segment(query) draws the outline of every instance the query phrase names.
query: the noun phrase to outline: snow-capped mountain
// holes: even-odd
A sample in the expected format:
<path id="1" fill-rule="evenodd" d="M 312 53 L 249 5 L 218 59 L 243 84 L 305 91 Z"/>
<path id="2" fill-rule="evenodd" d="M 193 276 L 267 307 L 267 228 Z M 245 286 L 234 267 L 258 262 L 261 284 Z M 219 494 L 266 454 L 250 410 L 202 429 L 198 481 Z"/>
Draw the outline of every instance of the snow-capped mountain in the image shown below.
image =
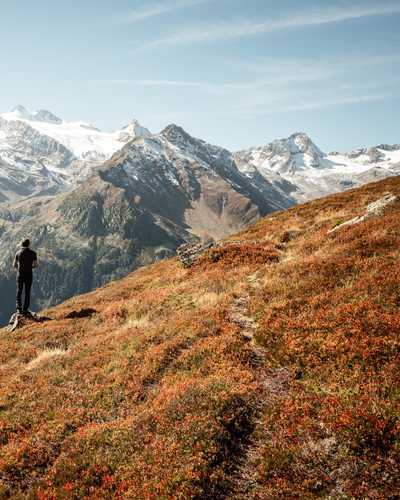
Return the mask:
<path id="1" fill-rule="evenodd" d="M 85 122 L 66 122 L 47 110 L 42 110 L 32 113 L 22 106 L 17 106 L 12 112 L 0 114 L 0 201 L 14 201 L 30 195 L 50 194 L 73 187 L 76 183 L 87 177 L 93 168 L 100 165 L 135 137 L 150 135 L 149 131 L 141 126 L 136 120 L 132 120 L 128 125 L 121 129 L 111 133 L 102 132 Z"/>
<path id="2" fill-rule="evenodd" d="M 148 203 L 155 209 L 189 227 L 192 233 L 200 237 L 211 236 L 217 238 L 231 233 L 263 214 L 273 210 L 285 208 L 293 204 L 293 200 L 273 187 L 269 182 L 262 178 L 256 182 L 251 181 L 238 170 L 232 154 L 227 150 L 190 136 L 179 126 L 172 124 L 167 127 L 159 134 L 139 137 L 129 143 L 104 164 L 105 176 L 119 177 L 122 170 L 125 174 L 124 182 L 129 184 L 135 196 L 141 200 L 141 204 Z"/>
<path id="3" fill-rule="evenodd" d="M 17 106 L 12 112 L 0 114 L 0 203 L 22 199 L 29 196 L 50 195 L 74 188 L 127 143 L 136 138 L 147 138 L 143 143 L 143 155 L 154 154 L 154 148 L 161 135 L 153 135 L 134 119 L 124 127 L 111 133 L 101 131 L 91 125 L 81 121 L 67 122 L 46 110 L 31 112 L 22 106 Z M 231 159 L 255 189 L 273 203 L 276 198 L 279 205 L 300 202 L 356 186 L 369 181 L 400 173 L 400 146 L 382 145 L 367 149 L 361 149 L 347 154 L 333 153 L 327 154 L 320 150 L 305 133 L 296 133 L 288 138 L 277 140 L 264 146 L 253 148 L 235 153 Z M 188 161 L 199 148 L 200 140 L 188 141 L 188 135 L 176 126 L 169 130 L 168 141 L 174 148 L 179 147 L 182 141 L 186 143 L 181 152 Z M 223 162 L 230 153 L 223 149 L 207 145 L 207 155 L 213 158 L 214 165 Z M 219 157 L 220 151 L 224 151 L 223 158 Z M 204 150 L 197 159 L 201 161 Z"/>
<path id="4" fill-rule="evenodd" d="M 400 174 L 400 145 L 382 145 L 367 149 L 361 149 L 347 154 L 333 153 L 327 154 L 321 151 L 305 133 L 296 133 L 285 139 L 280 139 L 261 147 L 257 147 L 238 152 L 234 156 L 239 169 L 251 179 L 259 174 L 274 185 L 282 188 L 287 195 L 293 197 L 298 203 L 360 185 L 367 182 L 394 175 Z"/>
<path id="5" fill-rule="evenodd" d="M 129 142 L 100 167 L 94 170 L 88 180 L 77 185 L 75 189 L 52 196 L 39 196 L 0 205 L 0 290 L 4 293 L 3 314 L 8 315 L 14 307 L 13 296 L 15 277 L 10 265 L 10 260 L 19 240 L 29 234 L 35 246 L 40 249 L 41 266 L 36 289 L 36 306 L 44 307 L 79 293 L 85 292 L 123 275 L 140 266 L 173 254 L 180 244 L 198 239 L 219 238 L 230 234 L 274 210 L 285 208 L 293 204 L 293 200 L 281 194 L 261 176 L 256 182 L 239 172 L 231 152 L 193 137 L 176 125 L 170 125 L 159 134 L 137 137 Z"/>
<path id="6" fill-rule="evenodd" d="M 28 233 L 44 255 L 37 291 L 38 305 L 44 307 L 81 292 L 85 292 L 123 275 L 139 266 L 172 254 L 180 244 L 195 239 L 220 238 L 237 231 L 271 211 L 287 208 L 293 204 L 391 175 L 400 174 L 400 146 L 380 146 L 347 154 L 324 154 L 306 134 L 300 133 L 264 146 L 235 153 L 193 137 L 177 125 L 171 124 L 158 134 L 152 134 L 133 120 L 124 128 L 112 133 L 104 133 L 82 122 L 67 123 L 47 111 L 30 112 L 18 106 L 13 112 L 0 115 L 0 287 L 10 298 L 7 313 L 13 308 L 14 277 L 9 263 L 17 242 Z"/>

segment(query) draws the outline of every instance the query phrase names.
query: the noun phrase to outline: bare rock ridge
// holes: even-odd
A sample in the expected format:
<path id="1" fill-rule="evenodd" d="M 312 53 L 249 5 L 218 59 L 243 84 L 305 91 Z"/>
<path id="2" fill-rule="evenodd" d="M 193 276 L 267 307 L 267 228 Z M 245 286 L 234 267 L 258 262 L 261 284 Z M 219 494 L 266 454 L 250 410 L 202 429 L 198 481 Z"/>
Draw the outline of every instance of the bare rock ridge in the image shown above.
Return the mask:
<path id="1" fill-rule="evenodd" d="M 185 268 L 191 267 L 204 253 L 206 251 L 216 245 L 214 241 L 209 241 L 205 243 L 188 244 L 182 245 L 177 249 L 177 255 L 180 261 Z"/>

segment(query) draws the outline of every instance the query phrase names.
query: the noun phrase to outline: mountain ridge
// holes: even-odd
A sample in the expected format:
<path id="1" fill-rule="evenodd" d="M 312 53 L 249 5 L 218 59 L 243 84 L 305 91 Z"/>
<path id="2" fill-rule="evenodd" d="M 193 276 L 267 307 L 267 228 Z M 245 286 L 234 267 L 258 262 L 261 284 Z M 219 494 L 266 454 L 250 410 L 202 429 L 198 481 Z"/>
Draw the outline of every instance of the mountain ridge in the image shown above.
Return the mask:
<path id="1" fill-rule="evenodd" d="M 158 134 L 152 134 L 135 120 L 119 131 L 107 135 L 80 122 L 66 123 L 45 109 L 33 114 L 20 107 L 13 113 L 30 118 L 38 117 L 51 123 L 0 117 L 0 285 L 4 295 L 0 319 L 3 324 L 14 310 L 14 278 L 11 266 L 13 255 L 20 241 L 29 236 L 38 249 L 43 266 L 37 284 L 35 307 L 43 308 L 79 293 L 83 293 L 124 275 L 141 265 L 173 254 L 179 245 L 198 240 L 220 239 L 236 232 L 270 212 L 287 208 L 299 202 L 400 173 L 400 151 L 394 146 L 354 152 L 347 157 L 339 155 L 325 155 L 305 133 L 297 133 L 261 147 L 235 153 L 193 137 L 177 124 L 170 124 Z M 90 149 L 105 137 L 108 141 L 95 153 Z M 40 132 L 41 127 L 51 127 L 53 138 Z M 17 201 L 11 204 L 7 196 L 14 191 Z"/>
<path id="2" fill-rule="evenodd" d="M 285 139 L 278 139 L 266 145 L 248 149 L 234 153 L 236 161 L 241 170 L 251 177 L 255 171 L 266 179 L 273 183 L 283 179 L 293 185 L 291 189 L 287 194 L 291 196 L 298 202 L 305 202 L 311 199 L 342 191 L 351 187 L 357 187 L 363 183 L 394 175 L 400 175 L 400 147 L 383 145 L 369 148 L 364 148 L 345 154 L 335 152 L 327 154 L 318 148 L 306 133 L 301 132 L 293 134 Z"/>
<path id="3" fill-rule="evenodd" d="M 134 119 L 121 129 L 111 133 L 104 133 L 84 122 L 65 122 L 51 112 L 43 109 L 32 113 L 22 106 L 18 106 L 10 113 L 0 114 L 0 159 L 3 163 L 0 173 L 0 202 L 22 198 L 21 192 L 37 195 L 48 192 L 56 193 L 73 187 L 82 182 L 97 168 L 128 142 L 136 137 L 148 137 L 152 135 L 149 130 L 143 127 Z M 359 185 L 363 182 L 400 174 L 400 145 L 382 145 L 347 152 L 327 154 L 321 151 L 305 132 L 297 132 L 284 139 L 278 139 L 268 144 L 231 153 L 240 169 L 257 183 L 261 176 L 280 190 L 284 183 L 290 191 L 280 193 L 293 198 L 293 202 L 301 202 Z M 163 136 L 172 143 L 181 141 L 195 145 L 205 141 L 194 138 L 178 125 L 170 123 L 157 136 Z M 52 178 L 41 173 L 43 158 Z M 43 147 L 47 148 L 53 156 L 43 157 Z M 23 172 L 20 182 L 14 167 Z"/>

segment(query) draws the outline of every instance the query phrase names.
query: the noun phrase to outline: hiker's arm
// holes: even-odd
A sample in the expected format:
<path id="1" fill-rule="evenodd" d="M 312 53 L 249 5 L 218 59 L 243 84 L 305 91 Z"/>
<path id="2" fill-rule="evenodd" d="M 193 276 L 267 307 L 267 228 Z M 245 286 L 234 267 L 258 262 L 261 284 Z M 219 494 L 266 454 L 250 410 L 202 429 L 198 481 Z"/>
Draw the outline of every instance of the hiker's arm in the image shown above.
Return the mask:
<path id="1" fill-rule="evenodd" d="M 38 267 L 38 263 L 37 259 L 35 260 L 34 260 L 32 264 L 32 268 L 36 268 Z"/>
<path id="2" fill-rule="evenodd" d="M 16 269 L 18 269 L 18 263 L 17 254 L 14 258 L 13 264 L 13 268 Z"/>

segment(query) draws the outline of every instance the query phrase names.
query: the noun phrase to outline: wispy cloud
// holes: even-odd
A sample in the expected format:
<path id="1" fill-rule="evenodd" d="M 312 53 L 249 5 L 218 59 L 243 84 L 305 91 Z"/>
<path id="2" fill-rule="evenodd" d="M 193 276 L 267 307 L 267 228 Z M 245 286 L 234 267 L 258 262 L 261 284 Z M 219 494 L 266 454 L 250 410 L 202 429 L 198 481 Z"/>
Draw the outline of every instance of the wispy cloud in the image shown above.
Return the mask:
<path id="1" fill-rule="evenodd" d="M 247 78 L 243 80 L 219 82 L 205 80 L 153 79 L 108 79 L 96 80 L 96 83 L 114 85 L 121 85 L 145 87 L 176 88 L 191 88 L 221 96 L 249 91 L 280 89 L 298 84 L 305 84 L 327 80 L 332 83 L 336 77 L 342 89 L 346 87 L 346 75 L 350 75 L 353 82 L 355 74 L 367 68 L 389 65 L 400 64 L 400 54 L 385 54 L 379 55 L 375 54 L 370 56 L 360 55 L 353 55 L 331 60 L 299 59 L 263 58 L 245 62 L 233 60 L 229 62 L 239 68 L 241 74 L 246 74 Z M 382 82 L 373 84 L 377 87 L 382 86 Z M 337 83 L 334 84 L 337 89 Z"/>
<path id="2" fill-rule="evenodd" d="M 317 79 L 317 75 L 309 73 L 305 74 L 299 74 L 293 77 L 280 75 L 276 77 L 268 77 L 249 80 L 217 83 L 208 81 L 163 80 L 163 79 L 142 80 L 132 79 L 117 79 L 97 80 L 96 83 L 114 85 L 118 85 L 142 87 L 179 88 L 197 89 L 199 91 L 216 96 L 225 97 L 240 94 L 244 92 L 271 89 L 275 88 L 279 84 L 288 84 L 293 83 L 293 79 L 297 82 L 309 82 Z M 321 74 L 318 78 L 326 77 L 330 76 Z"/>
<path id="3" fill-rule="evenodd" d="M 318 59 L 299 58 L 295 59 L 287 59 L 267 57 L 268 58 L 261 57 L 245 61 L 232 59 L 229 64 L 235 64 L 236 67 L 240 67 L 242 71 L 265 74 L 267 70 L 270 74 L 283 74 L 285 77 L 298 75 L 304 73 L 311 74 L 311 76 L 316 76 L 335 73 L 337 74 L 351 70 L 352 71 L 374 66 L 395 65 L 400 64 L 400 54 L 396 53 L 388 54 L 374 54 L 370 55 L 363 53 L 355 53 L 345 55 L 339 58 L 334 58 L 328 59 L 325 57 Z"/>
<path id="4" fill-rule="evenodd" d="M 103 83 L 120 85 L 131 85 L 149 87 L 201 87 L 209 85 L 203 82 L 198 82 L 179 80 L 148 79 L 108 79 L 106 80 L 98 80 L 97 83 Z"/>
<path id="5" fill-rule="evenodd" d="M 363 95 L 352 95 L 340 97 L 335 97 L 312 101 L 306 101 L 290 104 L 279 105 L 275 107 L 261 108 L 252 111 L 251 114 L 253 116 L 257 114 L 264 114 L 280 112 L 307 111 L 329 108 L 339 106 L 372 102 L 381 101 L 388 99 L 395 96 L 387 94 L 367 94 Z"/>
<path id="6" fill-rule="evenodd" d="M 207 79 L 171 79 L 165 78 L 137 79 L 109 79 L 97 80 L 96 83 L 107 85 L 116 85 L 148 88 L 166 95 L 179 95 L 185 91 L 199 104 L 197 113 L 201 113 L 202 102 L 209 113 L 207 106 L 211 103 L 216 103 L 215 114 L 234 116 L 253 117 L 277 113 L 309 111 L 340 106 L 372 103 L 399 97 L 397 92 L 399 77 L 391 69 L 400 63 L 400 57 L 397 53 L 369 54 L 348 54 L 342 58 L 318 59 L 299 58 L 295 59 L 269 58 L 257 58 L 252 61 L 231 60 L 226 63 L 238 69 L 238 79 L 222 81 Z M 164 94 L 169 88 L 173 94 Z"/>
<path id="7" fill-rule="evenodd" d="M 367 17 L 379 16 L 400 13 L 400 3 L 389 5 L 368 6 L 356 5 L 352 5 L 346 2 L 346 4 L 342 4 L 340 8 L 312 10 L 296 15 L 278 19 L 266 19 L 262 21 L 251 21 L 245 20 L 209 25 L 195 25 L 158 39 L 152 41 L 135 50 L 135 52 L 139 50 L 155 48 L 162 46 L 181 45 L 215 41 L 219 40 L 246 37 L 288 29 L 316 26 L 352 20 Z"/>
<path id="8" fill-rule="evenodd" d="M 144 20 L 162 15 L 180 9 L 192 7 L 206 2 L 211 0 L 177 0 L 173 1 L 165 1 L 151 4 L 147 4 L 140 8 L 132 10 L 125 15 L 121 15 L 114 20 L 118 24 L 133 24 Z"/>

